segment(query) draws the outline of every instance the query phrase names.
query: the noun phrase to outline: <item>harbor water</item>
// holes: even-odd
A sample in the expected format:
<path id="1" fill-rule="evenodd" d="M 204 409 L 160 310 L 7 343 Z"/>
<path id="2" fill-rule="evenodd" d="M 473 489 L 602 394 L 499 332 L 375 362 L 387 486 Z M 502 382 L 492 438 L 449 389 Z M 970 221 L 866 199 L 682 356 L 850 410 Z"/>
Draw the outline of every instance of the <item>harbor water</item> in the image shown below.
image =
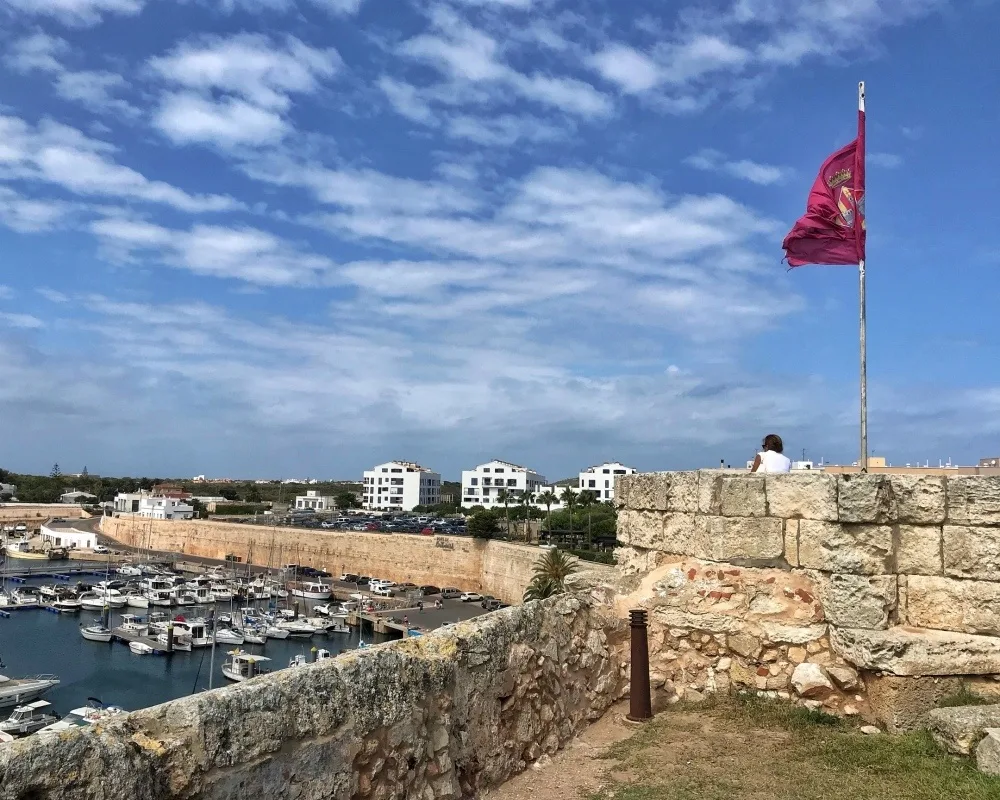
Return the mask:
<path id="1" fill-rule="evenodd" d="M 177 651 L 170 655 L 136 655 L 122 642 L 101 643 L 85 640 L 80 634 L 79 627 L 98 623 L 101 613 L 94 611 L 58 614 L 39 608 L 12 611 L 9 618 L 0 618 L 0 674 L 13 678 L 43 673 L 53 673 L 61 683 L 44 695 L 60 716 L 85 704 L 90 696 L 132 711 L 208 689 L 232 684 L 222 675 L 221 666 L 233 645 L 216 645 L 213 671 L 211 647 L 196 648 L 189 652 Z M 351 633 L 333 633 L 305 639 L 268 639 L 265 645 L 244 644 L 239 648 L 245 652 L 266 656 L 272 660 L 264 666 L 272 670 L 288 668 L 289 659 L 301 654 L 310 659 L 311 648 L 327 649 L 334 655 L 359 646 L 359 631 L 353 628 Z M 207 617 L 213 606 L 185 606 L 170 610 L 172 615 L 182 615 L 186 618 Z M 133 613 L 145 618 L 149 610 L 124 608 L 112 611 L 111 628 L 119 624 L 121 613 Z M 366 631 L 364 636 L 365 643 L 376 643 L 388 639 Z M 30 579 L 23 584 L 29 586 L 53 582 L 49 580 Z M 229 612 L 229 603 L 215 605 L 216 613 Z M 96 582 L 104 577 L 80 576 L 86 582 Z"/>

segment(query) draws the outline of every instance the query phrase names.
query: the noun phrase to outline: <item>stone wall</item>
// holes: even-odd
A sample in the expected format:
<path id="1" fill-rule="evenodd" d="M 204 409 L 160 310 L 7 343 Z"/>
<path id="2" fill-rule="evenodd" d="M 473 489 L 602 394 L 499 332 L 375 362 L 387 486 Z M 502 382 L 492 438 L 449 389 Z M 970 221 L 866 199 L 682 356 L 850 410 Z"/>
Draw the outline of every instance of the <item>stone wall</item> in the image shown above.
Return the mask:
<path id="1" fill-rule="evenodd" d="M 287 669 L 243 683 L 133 713 L 123 720 L 54 737 L 31 737 L 0 747 L 0 799 L 5 800 L 179 800 L 185 798 L 240 800 L 255 798 L 310 800 L 419 800 L 470 798 L 514 775 L 545 754 L 551 754 L 609 707 L 623 693 L 623 670 L 615 655 L 625 626 L 600 614 L 584 597 L 565 596 L 509 609 L 428 636 L 391 643 L 301 668 Z"/>
<path id="2" fill-rule="evenodd" d="M 996 686 L 992 676 L 1000 675 L 1000 478 L 974 476 L 834 475 L 811 473 L 776 475 L 737 475 L 703 471 L 637 475 L 620 479 L 617 491 L 623 582 L 620 611 L 638 603 L 652 611 L 655 679 L 674 694 L 736 687 L 794 697 L 844 713 L 872 713 L 892 725 L 898 715 L 882 699 L 910 692 L 899 680 L 923 681 L 925 687 L 957 687 L 960 678 Z M 921 693 L 939 697 L 946 688 Z"/>
<path id="3" fill-rule="evenodd" d="M 221 559 L 230 553 L 261 565 L 293 563 L 321 568 L 338 575 L 345 571 L 372 575 L 397 581 L 458 587 L 494 595 L 508 602 L 519 602 L 530 579 L 535 562 L 544 551 L 535 546 L 460 537 L 317 530 L 287 527 L 257 526 L 205 520 L 151 520 L 128 517 L 114 518 L 102 519 L 102 532 L 123 543 L 165 551 Z M 585 565 L 589 571 L 609 575 L 610 569 L 601 565 Z"/>
<path id="4" fill-rule="evenodd" d="M 74 519 L 87 516 L 80 506 L 64 504 L 0 503 L 0 524 L 17 523 L 22 522 L 32 528 L 37 528 L 47 519 L 54 517 L 62 517 Z"/>

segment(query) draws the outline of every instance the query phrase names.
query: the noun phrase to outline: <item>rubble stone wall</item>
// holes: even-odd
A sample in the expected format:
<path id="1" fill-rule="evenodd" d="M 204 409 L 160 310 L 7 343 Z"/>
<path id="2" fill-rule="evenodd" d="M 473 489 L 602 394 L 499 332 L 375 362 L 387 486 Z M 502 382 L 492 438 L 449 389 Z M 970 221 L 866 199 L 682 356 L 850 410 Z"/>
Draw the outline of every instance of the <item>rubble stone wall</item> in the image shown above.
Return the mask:
<path id="1" fill-rule="evenodd" d="M 619 611 L 640 606 L 650 609 L 654 683 L 676 696 L 739 688 L 792 698 L 847 714 L 871 712 L 870 695 L 887 693 L 874 684 L 906 678 L 955 686 L 959 677 L 996 690 L 1000 667 L 1000 478 L 975 476 L 833 475 L 806 472 L 778 475 L 737 475 L 707 471 L 641 474 L 620 478 L 616 489 L 623 588 L 618 599 Z"/>
<path id="2" fill-rule="evenodd" d="M 242 683 L 132 713 L 122 720 L 48 737 L 33 736 L 0 747 L 0 800 L 181 800 L 244 800 L 248 798 L 311 800 L 452 800 L 476 796 L 558 749 L 623 694 L 626 674 L 616 655 L 626 627 L 580 596 L 564 596 L 508 609 L 426 636 L 390 643 L 299 668 L 289 668 Z"/>

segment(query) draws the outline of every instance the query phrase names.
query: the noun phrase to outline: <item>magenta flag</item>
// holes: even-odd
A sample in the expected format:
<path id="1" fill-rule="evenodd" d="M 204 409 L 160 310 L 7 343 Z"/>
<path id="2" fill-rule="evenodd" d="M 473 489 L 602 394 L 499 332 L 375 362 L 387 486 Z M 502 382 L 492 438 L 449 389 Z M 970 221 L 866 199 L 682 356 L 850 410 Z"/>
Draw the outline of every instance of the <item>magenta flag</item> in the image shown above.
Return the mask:
<path id="1" fill-rule="evenodd" d="M 808 196 L 806 214 L 798 220 L 782 243 L 789 266 L 796 267 L 811 264 L 836 265 L 855 265 L 865 259 L 865 112 L 859 110 L 857 139 L 832 155 L 824 162 Z"/>

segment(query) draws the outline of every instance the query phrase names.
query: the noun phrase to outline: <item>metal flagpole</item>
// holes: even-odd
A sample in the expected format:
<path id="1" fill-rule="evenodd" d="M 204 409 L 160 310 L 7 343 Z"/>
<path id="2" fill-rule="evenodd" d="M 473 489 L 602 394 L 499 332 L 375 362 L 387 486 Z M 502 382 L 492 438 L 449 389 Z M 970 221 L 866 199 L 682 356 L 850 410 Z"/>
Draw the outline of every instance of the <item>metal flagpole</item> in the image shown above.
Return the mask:
<path id="1" fill-rule="evenodd" d="M 861 472 L 868 472 L 867 394 L 866 316 L 866 276 L 865 261 L 862 257 L 859 261 L 860 336 L 860 442 L 861 454 L 859 463 Z M 857 183 L 855 183 L 855 233 L 858 238 L 861 234 L 862 216 L 860 212 L 862 199 L 857 192 Z M 859 112 L 865 113 L 865 84 L 862 80 L 859 84 Z M 860 159 L 864 159 L 864 152 L 858 154 Z M 859 130 L 859 149 L 862 142 Z"/>

